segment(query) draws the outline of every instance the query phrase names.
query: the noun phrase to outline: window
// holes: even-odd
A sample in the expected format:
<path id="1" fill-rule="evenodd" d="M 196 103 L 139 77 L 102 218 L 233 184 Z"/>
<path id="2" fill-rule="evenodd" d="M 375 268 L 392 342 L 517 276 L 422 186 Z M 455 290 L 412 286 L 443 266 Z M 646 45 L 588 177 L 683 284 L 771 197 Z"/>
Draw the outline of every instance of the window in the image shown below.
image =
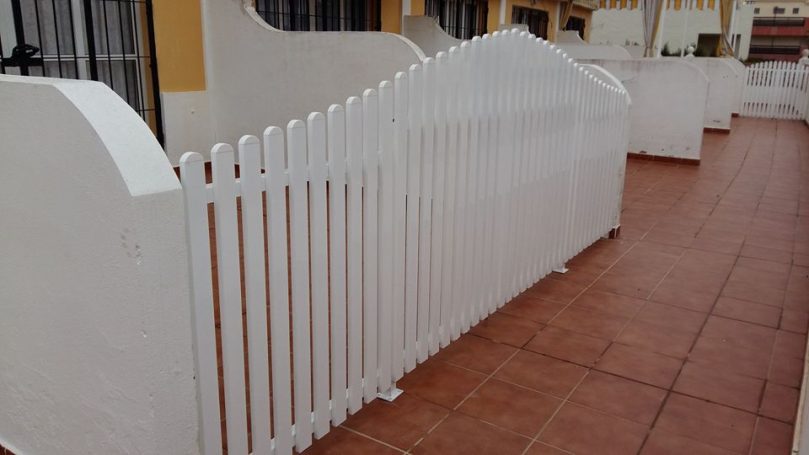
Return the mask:
<path id="1" fill-rule="evenodd" d="M 785 12 L 785 8 L 779 7 L 777 7 L 777 6 L 773 8 L 773 13 L 776 14 L 784 14 Z"/>
<path id="2" fill-rule="evenodd" d="M 760 9 L 761 8 L 757 7 L 755 8 L 754 9 L 754 14 L 758 14 L 760 13 Z"/>
<path id="3" fill-rule="evenodd" d="M 586 19 L 573 16 L 570 16 L 564 30 L 573 30 L 577 31 L 580 38 L 584 39 L 584 31 L 586 27 Z"/>
<path id="4" fill-rule="evenodd" d="M 793 14 L 799 14 L 800 9 L 798 8 L 793 8 L 792 11 Z"/>
<path id="5" fill-rule="evenodd" d="M 528 26 L 530 32 L 536 36 L 545 39 L 548 37 L 548 29 L 549 17 L 546 11 L 541 10 L 514 6 L 512 12 L 512 23 L 519 24 L 524 24 Z"/>
<path id="6" fill-rule="evenodd" d="M 459 39 L 468 39 L 485 34 L 487 30 L 488 0 L 425 0 L 425 15 L 437 18 L 440 26 L 449 34 Z"/>
<path id="7" fill-rule="evenodd" d="M 139 113 L 150 126 L 159 140 L 163 141 L 162 120 L 156 58 L 153 53 L 152 0 L 66 0 L 54 1 L 34 0 L 16 1 L 0 1 L 0 50 L 0 74 L 93 80 L 105 83 Z"/>
<path id="8" fill-rule="evenodd" d="M 282 30 L 293 31 L 381 31 L 381 0 L 256 0 L 256 11 L 269 25 Z"/>

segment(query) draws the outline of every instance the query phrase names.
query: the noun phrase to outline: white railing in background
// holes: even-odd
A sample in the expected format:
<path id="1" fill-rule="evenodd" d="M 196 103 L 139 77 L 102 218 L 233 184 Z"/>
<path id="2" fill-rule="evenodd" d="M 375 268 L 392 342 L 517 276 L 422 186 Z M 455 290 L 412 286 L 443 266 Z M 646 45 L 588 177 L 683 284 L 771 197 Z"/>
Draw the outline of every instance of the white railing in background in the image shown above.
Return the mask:
<path id="1" fill-rule="evenodd" d="M 757 117 L 781 119 L 802 119 L 806 116 L 807 102 L 809 102 L 809 67 L 791 62 L 768 61 L 751 65 L 746 68 L 746 82 L 743 95 L 741 115 L 749 117 Z"/>
<path id="2" fill-rule="evenodd" d="M 196 347 L 202 418 L 201 430 L 205 454 L 222 452 L 216 340 L 220 336 L 227 453 L 283 454 L 301 451 L 379 394 L 395 391 L 395 381 L 521 292 L 612 229 L 618 222 L 627 144 L 628 97 L 624 91 L 601 82 L 554 47 L 525 33 L 513 31 L 478 38 L 430 58 L 342 105 L 288 123 L 286 131 L 270 126 L 260 139 L 245 135 L 238 144 L 239 179 L 234 176 L 234 151 L 230 145 L 218 144 L 212 150 L 212 184 L 206 184 L 202 156 L 186 152 L 181 161 L 181 177 L 186 196 L 193 282 Z M 212 285 L 209 203 L 214 206 L 216 287 Z M 215 304 L 221 317 L 221 336 L 215 333 Z M 245 379 L 243 332 L 246 331 L 248 374 Z"/>

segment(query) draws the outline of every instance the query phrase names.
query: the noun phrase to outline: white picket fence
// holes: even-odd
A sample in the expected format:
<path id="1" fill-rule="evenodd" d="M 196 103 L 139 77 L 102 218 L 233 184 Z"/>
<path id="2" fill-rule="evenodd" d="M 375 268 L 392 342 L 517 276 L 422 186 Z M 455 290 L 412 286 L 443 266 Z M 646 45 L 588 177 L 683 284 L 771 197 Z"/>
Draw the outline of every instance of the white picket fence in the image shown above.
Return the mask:
<path id="1" fill-rule="evenodd" d="M 744 89 L 741 116 L 781 119 L 802 119 L 806 116 L 809 103 L 809 67 L 791 62 L 767 61 L 751 65 L 746 68 L 746 83 Z"/>
<path id="2" fill-rule="evenodd" d="M 395 391 L 395 381 L 545 275 L 611 230 L 618 223 L 628 136 L 628 99 L 626 92 L 599 81 L 555 47 L 524 32 L 510 31 L 474 39 L 402 72 L 343 104 L 289 123 L 286 129 L 266 128 L 262 139 L 245 135 L 238 144 L 239 179 L 235 178 L 233 147 L 220 143 L 212 149 L 212 184 L 206 184 L 202 156 L 188 152 L 181 159 L 181 177 L 186 197 L 193 280 L 195 336 L 204 453 L 222 453 L 220 400 L 224 401 L 226 444 L 229 454 L 287 454 L 304 449 L 380 393 Z M 216 282 L 212 280 L 209 203 L 214 207 Z M 221 320 L 221 334 L 216 333 L 215 305 Z M 217 357 L 217 336 L 221 341 L 221 358 Z"/>

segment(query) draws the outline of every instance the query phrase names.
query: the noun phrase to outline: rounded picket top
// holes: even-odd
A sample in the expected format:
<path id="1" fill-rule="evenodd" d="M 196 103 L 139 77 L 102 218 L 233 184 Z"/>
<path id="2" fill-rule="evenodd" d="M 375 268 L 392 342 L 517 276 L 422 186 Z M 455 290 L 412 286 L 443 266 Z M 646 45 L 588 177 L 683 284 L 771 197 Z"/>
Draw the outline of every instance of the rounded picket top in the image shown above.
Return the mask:
<path id="1" fill-rule="evenodd" d="M 519 35 L 517 34 L 521 33 L 520 29 L 516 28 L 512 28 L 510 31 L 512 35 Z"/>
<path id="2" fill-rule="evenodd" d="M 454 56 L 452 55 L 457 55 L 460 51 L 459 47 L 457 46 L 452 46 L 449 51 L 450 57 Z"/>
<path id="3" fill-rule="evenodd" d="M 468 41 L 463 41 L 460 46 L 461 49 L 468 49 L 471 45 L 472 44 Z"/>
<path id="4" fill-rule="evenodd" d="M 180 165 L 189 164 L 199 162 L 204 162 L 202 155 L 196 152 L 189 151 L 184 153 L 181 157 L 179 161 Z"/>
<path id="5" fill-rule="evenodd" d="M 537 36 L 533 33 L 530 33 L 529 35 L 529 39 L 534 40 L 536 37 Z"/>
<path id="6" fill-rule="evenodd" d="M 329 113 L 341 112 L 345 110 L 344 109 L 342 105 L 338 104 L 331 104 L 327 111 Z M 387 81 L 383 81 L 380 85 L 380 86 L 386 82 L 390 83 Z"/>
<path id="7" fill-rule="evenodd" d="M 296 119 L 292 119 L 294 120 L 289 121 L 287 125 L 287 130 L 289 131 L 297 129 L 305 129 L 305 124 L 302 120 Z"/>
<path id="8" fill-rule="evenodd" d="M 218 156 L 223 156 L 229 154 L 233 155 L 234 151 L 233 147 L 229 144 L 225 143 L 216 143 L 212 148 L 211 152 L 212 160 Z"/>
<path id="9" fill-rule="evenodd" d="M 421 71 L 421 64 L 412 64 L 409 68 L 409 72 L 413 73 Z"/>
<path id="10" fill-rule="evenodd" d="M 259 141 L 257 137 L 253 135 L 243 135 L 239 140 L 238 142 L 239 146 L 258 145 Z"/>
<path id="11" fill-rule="evenodd" d="M 269 126 L 264 130 L 263 135 L 266 139 L 267 138 L 278 136 L 283 136 L 283 130 L 280 128 L 276 126 Z M 337 106 L 339 105 L 332 105 L 332 107 Z"/>
<path id="12" fill-rule="evenodd" d="M 475 42 L 481 41 L 481 37 L 479 36 L 474 36 L 471 41 L 474 43 Z"/>
<path id="13" fill-rule="evenodd" d="M 377 92 L 376 90 L 372 88 L 367 88 L 369 89 L 364 90 L 363 94 L 363 98 L 368 98 L 375 97 L 377 96 Z"/>
<path id="14" fill-rule="evenodd" d="M 481 39 L 486 40 L 491 38 L 491 35 L 489 33 L 485 33 L 481 38 Z"/>
<path id="15" fill-rule="evenodd" d="M 312 112 L 308 115 L 307 120 L 307 122 L 320 121 L 324 121 L 325 117 L 323 113 L 319 112 Z"/>
<path id="16" fill-rule="evenodd" d="M 405 80 L 407 79 L 407 73 L 400 71 L 401 72 L 397 72 L 394 79 L 398 81 Z"/>
<path id="17" fill-rule="evenodd" d="M 346 104 L 347 106 L 352 105 L 361 105 L 362 103 L 361 99 L 356 96 L 352 96 L 347 99 Z M 397 73 L 397 80 L 399 75 L 400 74 L 402 73 Z"/>
<path id="18" fill-rule="evenodd" d="M 492 37 L 495 38 L 499 38 L 497 37 L 501 36 L 501 32 L 499 31 L 495 31 L 494 33 L 493 31 Z"/>
<path id="19" fill-rule="evenodd" d="M 445 60 L 447 57 L 447 53 L 443 51 L 441 51 L 436 54 L 436 60 Z"/>
<path id="20" fill-rule="evenodd" d="M 379 89 L 391 88 L 393 87 L 393 83 L 390 81 L 386 80 L 379 83 Z"/>

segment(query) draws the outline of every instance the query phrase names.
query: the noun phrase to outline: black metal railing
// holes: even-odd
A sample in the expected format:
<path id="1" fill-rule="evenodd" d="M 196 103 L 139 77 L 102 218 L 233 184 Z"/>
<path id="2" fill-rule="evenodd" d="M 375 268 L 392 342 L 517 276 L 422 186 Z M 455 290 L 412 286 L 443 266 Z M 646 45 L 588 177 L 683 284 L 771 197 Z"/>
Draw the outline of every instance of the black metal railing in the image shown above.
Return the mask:
<path id="1" fill-rule="evenodd" d="M 531 8 L 514 6 L 512 10 L 512 23 L 519 24 L 523 24 L 527 25 L 530 32 L 536 36 L 545 39 L 549 38 L 548 37 L 549 14 L 545 11 Z"/>
<path id="2" fill-rule="evenodd" d="M 287 31 L 381 31 L 381 0 L 256 0 L 256 12 L 270 25 L 276 28 Z"/>
<path id="3" fill-rule="evenodd" d="M 0 27 L 6 26 L 14 30 L 0 30 L 0 73 L 22 75 L 93 80 L 105 83 L 128 103 L 149 124 L 161 144 L 164 138 L 154 37 L 152 0 L 10 0 L 12 20 L 0 22 Z M 14 36 L 13 42 L 2 42 L 3 37 Z"/>
<path id="4" fill-rule="evenodd" d="M 436 18 L 443 30 L 453 37 L 460 39 L 470 39 L 476 36 L 481 36 L 487 32 L 488 10 L 488 1 L 484 0 L 425 0 L 425 15 Z"/>
<path id="5" fill-rule="evenodd" d="M 766 54 L 789 55 L 796 55 L 800 53 L 801 49 L 799 45 L 792 46 L 776 45 L 770 45 L 766 46 L 758 45 L 751 45 L 749 51 L 750 54 Z"/>
<path id="6" fill-rule="evenodd" d="M 753 20 L 753 26 L 768 26 L 791 27 L 803 27 L 805 24 L 805 18 L 799 17 L 758 17 Z"/>

